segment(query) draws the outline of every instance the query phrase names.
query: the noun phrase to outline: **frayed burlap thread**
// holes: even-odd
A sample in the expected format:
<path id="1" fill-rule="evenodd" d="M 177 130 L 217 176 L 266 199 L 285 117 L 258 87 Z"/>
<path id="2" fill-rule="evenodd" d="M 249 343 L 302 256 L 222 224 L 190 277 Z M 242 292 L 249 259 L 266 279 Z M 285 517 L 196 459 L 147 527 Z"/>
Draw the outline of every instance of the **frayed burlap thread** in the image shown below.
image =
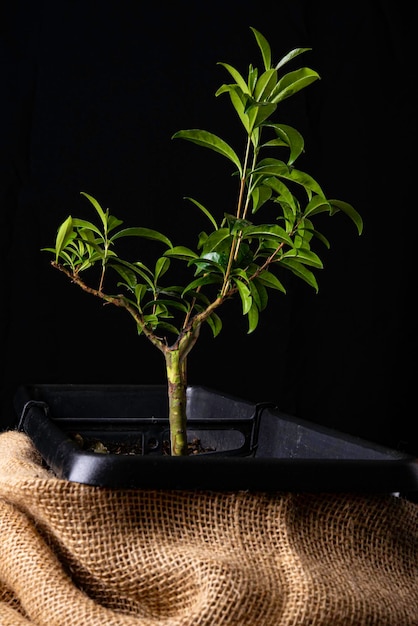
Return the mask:
<path id="1" fill-rule="evenodd" d="M 418 504 L 389 495 L 194 492 L 190 491 L 112 490 L 78 484 L 59 479 L 43 468 L 27 435 L 13 431 L 0 434 L 0 626 L 219 626 L 224 625 L 259 626 L 418 626 Z"/>

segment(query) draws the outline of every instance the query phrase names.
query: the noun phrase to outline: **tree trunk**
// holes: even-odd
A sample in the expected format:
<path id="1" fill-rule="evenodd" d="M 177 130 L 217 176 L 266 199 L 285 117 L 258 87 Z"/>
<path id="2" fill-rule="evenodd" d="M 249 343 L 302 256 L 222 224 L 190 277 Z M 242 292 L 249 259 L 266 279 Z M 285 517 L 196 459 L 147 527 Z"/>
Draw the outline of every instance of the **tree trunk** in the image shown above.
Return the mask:
<path id="1" fill-rule="evenodd" d="M 186 394 L 187 386 L 185 371 L 185 360 L 180 360 L 180 349 L 167 349 L 165 355 L 168 389 L 169 415 L 171 450 L 173 456 L 187 455 L 187 423 L 186 406 L 187 398 Z"/>

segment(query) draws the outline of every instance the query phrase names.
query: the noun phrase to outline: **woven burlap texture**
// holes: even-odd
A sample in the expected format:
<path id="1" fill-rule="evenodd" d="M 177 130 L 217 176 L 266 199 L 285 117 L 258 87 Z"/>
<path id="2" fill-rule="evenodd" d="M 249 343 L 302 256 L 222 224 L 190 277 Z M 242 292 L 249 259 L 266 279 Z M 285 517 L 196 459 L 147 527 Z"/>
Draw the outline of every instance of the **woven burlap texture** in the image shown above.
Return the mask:
<path id="1" fill-rule="evenodd" d="M 184 491 L 114 490 L 77 484 L 58 479 L 41 466 L 36 450 L 25 434 L 13 431 L 0 433 L 0 625 L 75 626 L 217 626 L 224 625 L 257 626 L 349 626 L 418 626 L 418 504 L 390 495 L 225 493 Z"/>

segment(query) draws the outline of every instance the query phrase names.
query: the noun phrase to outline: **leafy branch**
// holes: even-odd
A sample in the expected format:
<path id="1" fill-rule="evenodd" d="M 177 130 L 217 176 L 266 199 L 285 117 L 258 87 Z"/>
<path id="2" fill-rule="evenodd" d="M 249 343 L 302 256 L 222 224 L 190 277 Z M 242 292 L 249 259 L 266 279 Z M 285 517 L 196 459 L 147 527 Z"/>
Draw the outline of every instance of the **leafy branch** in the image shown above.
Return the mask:
<path id="1" fill-rule="evenodd" d="M 228 63 L 220 63 L 233 81 L 221 85 L 215 96 L 227 95 L 243 129 L 244 147 L 242 161 L 232 146 L 214 133 L 198 129 L 179 130 L 171 138 L 186 140 L 217 153 L 229 161 L 239 182 L 236 207 L 219 218 L 198 200 L 187 197 L 207 219 L 209 228 L 199 234 L 196 249 L 174 244 L 161 232 L 143 227 L 123 228 L 122 221 L 103 208 L 93 196 L 82 192 L 97 212 L 98 224 L 70 216 L 59 227 L 54 247 L 43 249 L 54 254 L 53 265 L 85 291 L 126 310 L 134 319 L 139 334 L 146 336 L 165 356 L 169 389 L 172 454 L 185 454 L 185 390 L 187 382 L 186 363 L 187 356 L 196 343 L 202 324 L 207 323 L 215 338 L 223 327 L 217 310 L 227 300 L 238 295 L 250 334 L 258 325 L 261 312 L 267 307 L 270 290 L 286 293 L 281 277 L 283 270 L 288 270 L 318 292 L 315 272 L 323 268 L 322 261 L 311 245 L 317 240 L 329 249 L 328 239 L 314 227 L 314 219 L 321 213 L 335 214 L 342 211 L 351 219 L 360 235 L 363 225 L 359 213 L 348 202 L 327 198 L 318 182 L 295 165 L 304 150 L 304 139 L 297 129 L 273 119 L 279 104 L 319 79 L 318 73 L 308 67 L 285 71 L 285 67 L 311 48 L 295 48 L 273 65 L 269 43 L 261 33 L 251 28 L 264 63 L 261 70 L 250 65 L 246 77 Z M 153 267 L 141 260 L 126 260 L 115 250 L 122 240 L 133 237 L 142 242 L 147 239 L 161 248 Z M 185 283 L 181 285 L 168 281 L 172 262 L 183 264 Z M 94 265 L 100 268 L 97 286 L 93 288 L 84 276 Z M 267 208 L 275 216 L 267 221 L 255 221 Z M 117 280 L 108 277 L 110 270 Z"/>

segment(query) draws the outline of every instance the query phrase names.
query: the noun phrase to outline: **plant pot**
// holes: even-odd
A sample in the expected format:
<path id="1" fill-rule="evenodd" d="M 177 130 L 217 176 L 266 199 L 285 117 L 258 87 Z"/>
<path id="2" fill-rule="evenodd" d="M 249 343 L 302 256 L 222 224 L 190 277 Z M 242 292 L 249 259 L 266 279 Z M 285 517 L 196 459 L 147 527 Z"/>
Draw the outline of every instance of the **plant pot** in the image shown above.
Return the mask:
<path id="1" fill-rule="evenodd" d="M 20 429 L 29 436 L 47 464 L 58 476 L 75 482 L 115 488 L 132 488 L 284 491 L 348 491 L 414 494 L 418 492 L 418 460 L 411 455 L 299 419 L 283 413 L 272 403 L 254 403 L 198 386 L 192 386 L 187 389 L 188 439 L 198 438 L 207 452 L 181 457 L 163 455 L 164 441 L 168 438 L 167 397 L 165 385 L 52 385 L 34 384 L 19 386 L 14 399 Z M 141 454 L 98 453 L 83 449 L 75 439 L 74 434 L 83 439 L 97 439 L 105 445 L 135 440 L 141 444 Z"/>

